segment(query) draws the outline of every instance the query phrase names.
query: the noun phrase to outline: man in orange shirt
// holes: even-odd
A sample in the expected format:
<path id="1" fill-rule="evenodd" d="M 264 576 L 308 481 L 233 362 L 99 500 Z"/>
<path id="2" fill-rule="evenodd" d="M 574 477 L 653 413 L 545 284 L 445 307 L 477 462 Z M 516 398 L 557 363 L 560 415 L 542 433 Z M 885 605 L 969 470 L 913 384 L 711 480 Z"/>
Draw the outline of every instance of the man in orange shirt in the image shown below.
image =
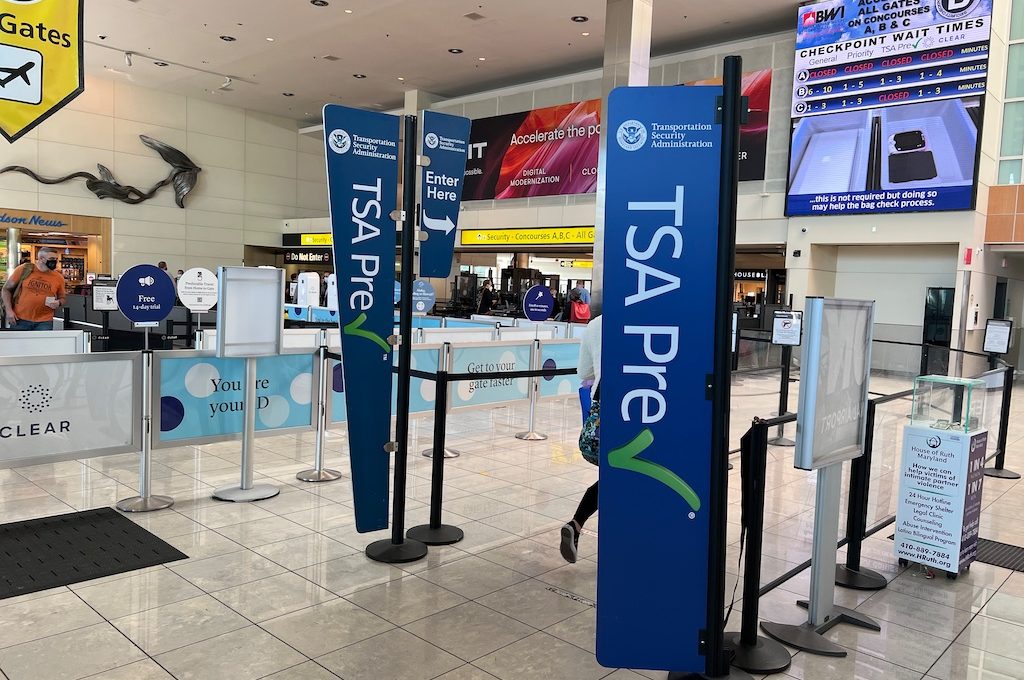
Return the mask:
<path id="1" fill-rule="evenodd" d="M 55 271 L 58 263 L 58 256 L 55 250 L 48 248 L 41 248 L 38 252 L 36 262 L 23 264 L 16 269 L 0 291 L 5 312 L 7 325 L 10 330 L 52 330 L 54 311 L 66 303 L 65 282 L 63 276 Z"/>

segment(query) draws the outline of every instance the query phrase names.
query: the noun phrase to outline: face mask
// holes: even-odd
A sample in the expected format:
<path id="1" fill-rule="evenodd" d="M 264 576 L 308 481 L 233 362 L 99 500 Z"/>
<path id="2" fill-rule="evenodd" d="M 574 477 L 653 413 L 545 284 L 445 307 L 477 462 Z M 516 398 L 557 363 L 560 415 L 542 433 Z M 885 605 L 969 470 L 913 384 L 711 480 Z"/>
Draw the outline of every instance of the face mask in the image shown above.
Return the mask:
<path id="1" fill-rule="evenodd" d="M 57 265 L 57 261 L 55 260 L 47 260 L 45 264 L 48 269 L 52 271 L 56 269 Z"/>

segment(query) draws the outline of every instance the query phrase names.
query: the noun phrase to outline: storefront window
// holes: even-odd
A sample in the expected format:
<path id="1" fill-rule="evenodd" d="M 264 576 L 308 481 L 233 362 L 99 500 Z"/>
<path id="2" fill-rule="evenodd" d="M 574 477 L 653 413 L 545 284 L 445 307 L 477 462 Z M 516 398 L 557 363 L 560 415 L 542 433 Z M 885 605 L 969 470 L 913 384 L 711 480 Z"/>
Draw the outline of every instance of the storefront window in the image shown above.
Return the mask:
<path id="1" fill-rule="evenodd" d="M 1011 12 L 1012 14 L 1010 36 L 1010 40 L 1024 40 L 1024 0 L 1013 0 Z"/>
<path id="2" fill-rule="evenodd" d="M 1024 97 L 1024 43 L 1011 44 L 1009 48 L 1007 78 L 1005 94 L 1006 99 L 1011 99 Z M 1016 4 L 1024 6 L 1024 1 Z"/>
<path id="3" fill-rule="evenodd" d="M 1020 159 L 1002 160 L 999 165 L 999 174 L 998 183 L 1003 185 L 1008 184 L 1017 184 L 1021 182 L 1021 178 L 1022 160 Z"/>
<path id="4" fill-rule="evenodd" d="M 1002 138 L 1001 157 L 1018 157 L 1024 155 L 1024 101 L 1006 103 L 1004 108 Z"/>

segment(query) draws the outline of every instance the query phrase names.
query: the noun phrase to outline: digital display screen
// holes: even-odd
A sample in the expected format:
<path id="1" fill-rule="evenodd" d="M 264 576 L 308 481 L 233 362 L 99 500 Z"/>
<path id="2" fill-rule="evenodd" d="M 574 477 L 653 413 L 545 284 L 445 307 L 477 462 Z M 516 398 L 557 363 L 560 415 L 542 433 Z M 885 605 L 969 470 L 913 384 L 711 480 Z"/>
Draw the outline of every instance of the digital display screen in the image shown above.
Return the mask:
<path id="1" fill-rule="evenodd" d="M 831 0 L 799 7 L 793 90 L 791 144 L 786 215 L 882 213 L 973 209 L 977 162 L 988 61 L 992 0 Z"/>

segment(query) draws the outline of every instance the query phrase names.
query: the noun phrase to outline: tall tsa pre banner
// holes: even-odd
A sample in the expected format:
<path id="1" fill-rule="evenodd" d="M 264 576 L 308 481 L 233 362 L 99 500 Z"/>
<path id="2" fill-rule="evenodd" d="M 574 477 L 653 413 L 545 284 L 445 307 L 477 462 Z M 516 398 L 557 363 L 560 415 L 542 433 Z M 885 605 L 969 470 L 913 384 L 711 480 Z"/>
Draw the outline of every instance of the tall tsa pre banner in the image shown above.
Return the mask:
<path id="1" fill-rule="evenodd" d="M 987 73 L 993 0 L 831 0 L 799 7 L 792 103 L 792 128 L 787 215 L 878 213 L 972 209 L 975 197 L 975 176 Z"/>
<path id="2" fill-rule="evenodd" d="M 714 373 L 714 332 L 718 239 L 718 204 L 722 129 L 715 119 L 721 86 L 617 88 L 609 96 L 602 377 L 601 488 L 601 528 L 598 563 L 597 658 L 603 666 L 704 672 L 706 660 L 700 653 L 700 632 L 708 626 L 707 593 L 710 523 L 708 511 L 711 467 L 711 402 L 706 393 L 707 376 Z M 666 312 L 687 309 L 685 316 Z"/>
<path id="3" fill-rule="evenodd" d="M 323 107 L 329 196 L 341 331 L 341 337 L 356 527 L 361 533 L 388 527 L 388 490 L 389 456 L 384 447 L 391 439 L 392 348 L 386 340 L 393 332 L 396 224 L 391 214 L 397 205 L 398 152 L 400 117 L 334 105 Z"/>
<path id="4" fill-rule="evenodd" d="M 84 0 L 0 0 L 0 131 L 8 141 L 14 142 L 84 91 L 83 26 Z"/>

